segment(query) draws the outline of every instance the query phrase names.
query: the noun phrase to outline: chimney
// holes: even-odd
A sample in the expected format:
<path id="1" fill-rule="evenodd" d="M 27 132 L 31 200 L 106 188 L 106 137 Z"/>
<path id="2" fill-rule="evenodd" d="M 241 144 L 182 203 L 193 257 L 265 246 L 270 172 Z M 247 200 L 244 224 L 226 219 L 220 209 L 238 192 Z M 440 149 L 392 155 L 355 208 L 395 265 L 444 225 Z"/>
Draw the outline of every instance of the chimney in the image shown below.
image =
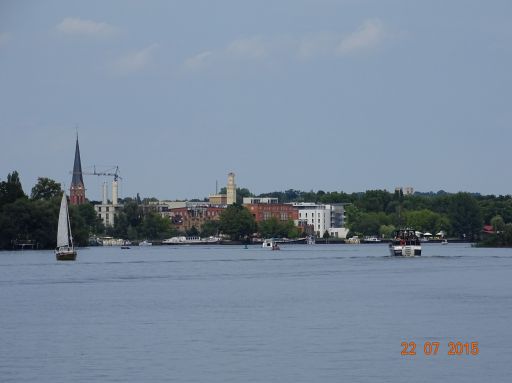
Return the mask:
<path id="1" fill-rule="evenodd" d="M 118 184 L 117 180 L 114 180 L 112 183 L 112 203 L 113 205 L 117 205 L 118 203 Z"/>
<path id="2" fill-rule="evenodd" d="M 102 190 L 102 194 L 103 198 L 102 199 L 102 204 L 104 204 L 104 205 L 108 204 L 107 194 L 108 192 L 107 187 L 107 183 L 105 180 L 103 183 Z"/>

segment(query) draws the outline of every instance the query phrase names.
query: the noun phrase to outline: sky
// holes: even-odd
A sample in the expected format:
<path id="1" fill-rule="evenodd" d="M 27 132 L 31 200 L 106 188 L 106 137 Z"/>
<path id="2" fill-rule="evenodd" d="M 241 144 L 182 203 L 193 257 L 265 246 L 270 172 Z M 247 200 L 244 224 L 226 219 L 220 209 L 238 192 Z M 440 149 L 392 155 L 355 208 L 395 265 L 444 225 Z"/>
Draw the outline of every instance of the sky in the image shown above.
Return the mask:
<path id="1" fill-rule="evenodd" d="M 351 192 L 409 186 L 419 191 L 468 191 L 486 194 L 511 194 L 510 147 L 512 140 L 512 9 L 511 1 L 305 0 L 70 1 L 66 0 L 30 1 L 0 0 L 0 181 L 17 169 L 27 194 L 40 176 L 52 178 L 69 188 L 77 130 L 84 173 L 119 166 L 122 197 L 140 196 L 164 199 L 204 198 L 226 183 L 228 172 L 236 172 L 236 184 L 256 194 L 289 189 Z M 102 182 L 113 178 L 85 175 L 88 199 L 100 199 Z"/>

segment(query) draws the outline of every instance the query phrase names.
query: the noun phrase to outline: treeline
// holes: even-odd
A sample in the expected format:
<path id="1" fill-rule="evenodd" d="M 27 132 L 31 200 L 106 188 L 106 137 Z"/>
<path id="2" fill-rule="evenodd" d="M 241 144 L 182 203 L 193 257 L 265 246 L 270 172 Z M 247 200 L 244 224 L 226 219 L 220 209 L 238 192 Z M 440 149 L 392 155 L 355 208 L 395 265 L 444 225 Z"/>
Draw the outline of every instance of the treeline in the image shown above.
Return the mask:
<path id="1" fill-rule="evenodd" d="M 306 192 L 291 189 L 283 192 L 262 193 L 259 197 L 274 197 L 283 202 L 349 203 L 346 207 L 346 224 L 351 231 L 351 235 L 380 235 L 389 236 L 395 228 L 407 226 L 423 232 L 430 232 L 434 235 L 442 231 L 448 236 L 475 241 L 484 239 L 489 242 L 489 237 L 482 237 L 482 229 L 484 224 L 492 225 L 492 220 L 499 216 L 505 226 L 512 223 L 512 196 L 482 195 L 462 192 L 453 194 L 442 191 L 435 193 L 417 193 L 405 196 L 400 192 L 391 193 L 384 190 L 371 190 L 364 192 L 354 193 L 314 191 Z M 499 238 L 502 245 L 512 245 L 507 236 L 503 235 Z"/>
<path id="2" fill-rule="evenodd" d="M 52 248 L 56 246 L 57 224 L 62 192 L 60 184 L 50 179 L 40 177 L 28 197 L 23 190 L 18 174 L 15 170 L 7 176 L 7 180 L 0 182 L 0 249 L 12 249 L 23 243 L 33 244 L 35 248 Z M 71 206 L 69 211 L 74 242 L 79 245 L 84 245 L 88 243 L 89 234 L 104 231 L 103 225 L 97 216 L 92 205 L 86 204 L 78 206 Z"/>
<path id="3" fill-rule="evenodd" d="M 353 235 L 369 235 L 390 236 L 395 228 L 410 227 L 423 232 L 437 233 L 442 231 L 448 236 L 480 242 L 485 245 L 512 246 L 512 197 L 463 193 L 450 194 L 443 191 L 436 193 L 418 193 L 406 196 L 399 192 L 391 193 L 384 190 L 372 190 L 356 193 L 313 191 L 307 192 L 290 189 L 286 191 L 260 194 L 259 197 L 276 197 L 281 203 L 294 202 L 346 203 L 346 224 Z M 87 245 L 90 235 L 106 235 L 133 240 L 142 239 L 162 239 L 177 235 L 195 235 L 208 236 L 223 233 L 235 240 L 244 240 L 256 233 L 263 237 L 298 237 L 301 231 L 291 223 L 273 219 L 257 224 L 251 214 L 241 204 L 242 197 L 253 196 L 248 189 L 237 189 L 238 204 L 228 207 L 221 215 L 220 221 L 209 221 L 199 230 L 193 227 L 185 233 L 180 233 L 168 218 L 163 218 L 157 213 L 143 210 L 140 197 L 123 199 L 124 207 L 117 216 L 113 227 L 105 227 L 94 210 L 94 205 L 90 203 L 69 207 L 74 240 L 79 246 Z M 41 248 L 55 247 L 58 213 L 62 189 L 60 184 L 48 178 L 39 178 L 28 196 L 24 193 L 18 174 L 15 170 L 4 181 L 0 181 L 0 249 L 12 249 L 16 244 L 30 242 Z M 483 236 L 482 229 L 484 224 L 493 226 L 494 234 Z"/>
<path id="4" fill-rule="evenodd" d="M 16 248 L 21 244 L 33 244 L 35 248 L 47 249 L 54 248 L 56 244 L 57 226 L 60 203 L 63 191 L 60 184 L 48 178 L 39 178 L 36 184 L 31 190 L 30 197 L 24 192 L 17 172 L 15 171 L 7 175 L 7 181 L 0 181 L 0 249 L 11 249 Z M 79 246 L 88 246 L 90 237 L 95 235 L 99 236 L 110 235 L 121 238 L 140 239 L 144 238 L 159 239 L 167 238 L 176 231 L 168 220 L 153 212 L 142 214 L 142 209 L 136 200 L 128 199 L 124 208 L 116 218 L 114 227 L 105 227 L 97 215 L 91 202 L 76 206 L 69 206 L 69 210 L 72 234 L 75 244 Z"/>

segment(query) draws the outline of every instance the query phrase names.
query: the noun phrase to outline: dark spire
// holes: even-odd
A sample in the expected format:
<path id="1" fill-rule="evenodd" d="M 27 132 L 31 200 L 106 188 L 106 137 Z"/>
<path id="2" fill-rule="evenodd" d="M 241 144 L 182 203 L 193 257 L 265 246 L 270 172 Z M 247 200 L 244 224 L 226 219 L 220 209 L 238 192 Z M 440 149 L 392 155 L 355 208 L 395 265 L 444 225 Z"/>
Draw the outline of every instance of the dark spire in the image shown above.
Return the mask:
<path id="1" fill-rule="evenodd" d="M 71 185 L 72 186 L 76 186 L 80 185 L 82 186 L 84 185 L 82 173 L 80 154 L 78 138 L 78 134 L 77 136 L 76 143 L 75 155 L 72 180 Z"/>

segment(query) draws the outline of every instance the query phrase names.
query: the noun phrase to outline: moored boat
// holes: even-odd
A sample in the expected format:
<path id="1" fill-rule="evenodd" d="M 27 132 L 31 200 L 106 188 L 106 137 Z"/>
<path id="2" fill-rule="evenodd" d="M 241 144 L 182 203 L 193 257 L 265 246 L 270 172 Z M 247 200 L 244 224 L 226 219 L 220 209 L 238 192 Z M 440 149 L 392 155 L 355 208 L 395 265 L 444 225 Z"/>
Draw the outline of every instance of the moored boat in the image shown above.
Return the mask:
<path id="1" fill-rule="evenodd" d="M 363 240 L 364 243 L 380 243 L 381 241 L 381 239 L 376 236 L 365 236 Z"/>
<path id="2" fill-rule="evenodd" d="M 419 238 L 414 230 L 410 229 L 401 229 L 396 231 L 394 237 L 392 241 L 389 245 L 390 252 L 392 256 L 421 256 L 421 244 Z"/>
<path id="3" fill-rule="evenodd" d="M 184 236 L 178 236 L 163 240 L 162 243 L 164 245 L 187 245 L 212 244 L 216 244 L 221 242 L 221 238 L 212 236 L 204 238 L 197 236 L 186 237 Z"/>

